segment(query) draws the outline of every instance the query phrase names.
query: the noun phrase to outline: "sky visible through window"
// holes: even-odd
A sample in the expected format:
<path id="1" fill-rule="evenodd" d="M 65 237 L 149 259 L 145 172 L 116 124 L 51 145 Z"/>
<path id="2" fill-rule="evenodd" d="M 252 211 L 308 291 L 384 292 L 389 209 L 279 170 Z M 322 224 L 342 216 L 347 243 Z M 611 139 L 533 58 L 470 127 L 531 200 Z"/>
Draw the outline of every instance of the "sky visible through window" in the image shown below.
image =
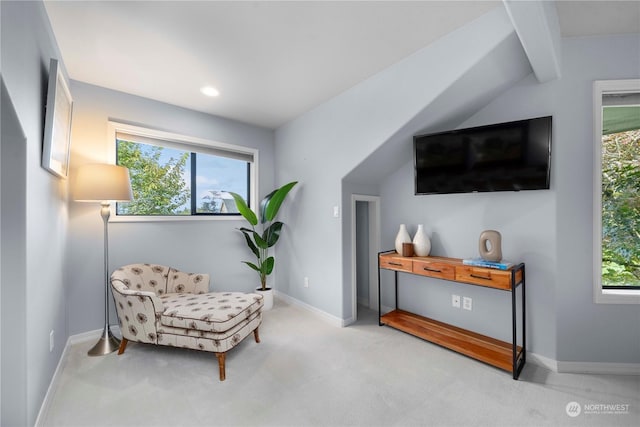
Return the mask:
<path id="1" fill-rule="evenodd" d="M 210 196 L 214 192 L 235 192 L 243 196 L 246 201 L 247 195 L 247 163 L 244 161 L 199 153 L 198 152 L 196 164 L 196 188 L 197 206 L 200 207 L 205 200 L 205 196 Z M 175 149 L 165 147 L 163 150 L 159 160 L 161 164 L 165 164 L 172 158 L 176 159 L 185 152 Z M 187 188 L 191 189 L 191 162 L 188 161 L 184 171 L 183 178 Z M 143 152 L 148 152 L 151 147 L 143 145 Z M 180 208 L 190 208 L 187 203 Z"/>

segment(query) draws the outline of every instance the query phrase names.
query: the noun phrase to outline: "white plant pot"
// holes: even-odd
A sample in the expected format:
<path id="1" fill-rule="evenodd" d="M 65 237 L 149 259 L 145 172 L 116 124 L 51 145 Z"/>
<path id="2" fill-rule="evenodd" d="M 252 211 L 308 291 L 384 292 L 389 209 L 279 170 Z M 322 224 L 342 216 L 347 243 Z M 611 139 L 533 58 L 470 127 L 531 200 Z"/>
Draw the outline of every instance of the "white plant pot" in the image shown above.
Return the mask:
<path id="1" fill-rule="evenodd" d="M 274 292 L 272 288 L 267 288 L 266 290 L 262 290 L 262 288 L 257 288 L 256 291 L 259 294 L 263 296 L 263 306 L 262 310 L 265 311 L 270 310 L 273 308 L 274 300 Z"/>

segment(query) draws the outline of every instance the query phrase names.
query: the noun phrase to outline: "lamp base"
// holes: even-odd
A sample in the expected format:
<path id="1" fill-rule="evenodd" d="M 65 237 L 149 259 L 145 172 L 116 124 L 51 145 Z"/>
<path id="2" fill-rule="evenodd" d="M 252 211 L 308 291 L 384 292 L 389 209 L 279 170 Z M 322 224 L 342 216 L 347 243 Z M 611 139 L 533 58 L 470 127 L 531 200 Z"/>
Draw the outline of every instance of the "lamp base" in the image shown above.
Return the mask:
<path id="1" fill-rule="evenodd" d="M 105 325 L 102 335 L 99 340 L 88 352 L 88 356 L 101 356 L 106 355 L 113 352 L 119 348 L 120 344 L 120 340 L 114 336 L 110 330 L 109 325 Z"/>

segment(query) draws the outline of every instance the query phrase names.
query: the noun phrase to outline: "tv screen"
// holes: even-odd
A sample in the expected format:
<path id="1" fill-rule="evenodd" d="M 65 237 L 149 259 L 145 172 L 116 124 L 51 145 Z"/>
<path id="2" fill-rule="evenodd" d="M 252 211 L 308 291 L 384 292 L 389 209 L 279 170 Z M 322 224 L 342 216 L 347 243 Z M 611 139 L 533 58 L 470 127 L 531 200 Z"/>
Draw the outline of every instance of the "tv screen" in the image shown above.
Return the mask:
<path id="1" fill-rule="evenodd" d="M 550 164 L 552 116 L 537 118 L 424 135 L 414 135 L 415 195 L 481 192 L 550 189 Z"/>

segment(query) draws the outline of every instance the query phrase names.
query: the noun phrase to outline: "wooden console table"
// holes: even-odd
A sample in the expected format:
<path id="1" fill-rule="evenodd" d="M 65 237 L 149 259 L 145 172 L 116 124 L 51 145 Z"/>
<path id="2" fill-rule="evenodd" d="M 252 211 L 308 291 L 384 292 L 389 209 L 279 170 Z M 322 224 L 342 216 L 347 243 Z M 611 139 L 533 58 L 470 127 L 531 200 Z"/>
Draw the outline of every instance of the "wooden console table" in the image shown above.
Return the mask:
<path id="1" fill-rule="evenodd" d="M 379 326 L 386 325 L 484 362 L 512 373 L 513 379 L 517 380 L 526 361 L 525 298 L 525 267 L 523 263 L 514 266 L 507 270 L 502 270 L 464 265 L 461 259 L 440 257 L 404 257 L 393 251 L 378 253 L 378 298 Z M 510 292 L 512 297 L 512 343 L 506 342 L 402 310 L 398 309 L 398 272 L 430 277 L 472 285 L 487 287 Z M 381 316 L 380 274 L 381 269 L 393 270 L 395 274 L 395 310 Z M 517 346 L 516 291 L 519 286 L 521 288 L 522 322 L 522 346 Z"/>

